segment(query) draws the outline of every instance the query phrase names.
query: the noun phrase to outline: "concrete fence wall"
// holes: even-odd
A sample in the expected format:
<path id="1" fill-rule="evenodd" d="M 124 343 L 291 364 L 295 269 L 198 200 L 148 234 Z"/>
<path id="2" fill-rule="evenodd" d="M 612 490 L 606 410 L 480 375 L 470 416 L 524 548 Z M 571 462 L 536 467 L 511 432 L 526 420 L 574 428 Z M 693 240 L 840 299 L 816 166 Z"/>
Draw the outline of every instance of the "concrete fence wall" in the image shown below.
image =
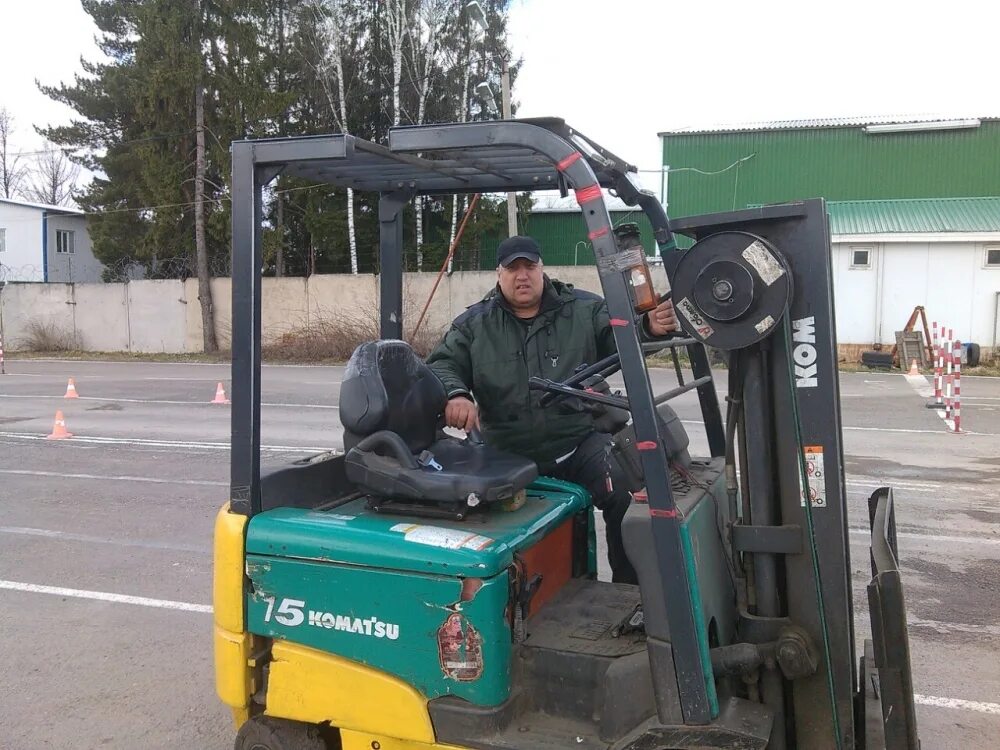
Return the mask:
<path id="1" fill-rule="evenodd" d="M 11 350 L 26 349 L 41 328 L 82 350 L 157 353 L 186 353 L 202 351 L 201 313 L 196 279 L 141 281 L 109 284 L 9 283 L 0 291 L 0 309 L 5 347 Z M 371 275 L 317 275 L 307 278 L 263 278 L 262 326 L 265 343 L 318 324 L 340 320 L 359 325 L 366 322 L 377 329 L 379 278 Z M 495 272 L 458 272 L 442 278 L 423 325 L 428 331 L 443 331 L 454 317 L 489 291 L 495 283 Z M 436 273 L 410 274 L 404 278 L 404 323 L 409 330 L 414 325 L 434 285 Z M 231 281 L 226 277 L 211 281 L 217 334 L 221 348 L 229 347 L 231 326 Z M 549 267 L 550 275 L 586 290 L 601 292 L 595 267 L 574 267 Z M 666 288 L 662 269 L 653 271 L 659 289 Z"/>

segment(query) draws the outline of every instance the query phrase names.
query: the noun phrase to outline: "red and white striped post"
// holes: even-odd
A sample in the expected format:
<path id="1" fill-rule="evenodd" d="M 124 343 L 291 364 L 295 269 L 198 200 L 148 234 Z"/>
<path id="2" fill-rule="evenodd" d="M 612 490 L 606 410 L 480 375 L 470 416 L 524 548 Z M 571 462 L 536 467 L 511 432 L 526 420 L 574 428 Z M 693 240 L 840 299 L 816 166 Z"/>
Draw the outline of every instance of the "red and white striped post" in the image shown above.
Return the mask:
<path id="1" fill-rule="evenodd" d="M 927 405 L 931 408 L 943 408 L 942 380 L 943 358 L 941 343 L 939 337 L 938 324 L 936 321 L 932 323 L 933 329 L 933 345 L 932 349 L 934 369 L 934 401 Z"/>
<path id="2" fill-rule="evenodd" d="M 946 418 L 951 418 L 953 378 L 952 376 L 953 370 L 953 333 L 952 329 L 948 329 L 945 337 L 943 354 L 945 371 L 944 380 L 944 394 L 945 414 Z"/>
<path id="3" fill-rule="evenodd" d="M 953 431 L 957 433 L 961 432 L 960 385 L 961 361 L 961 341 L 955 341 L 953 345 L 953 358 L 954 362 L 953 379 L 953 402 L 951 411 L 951 415 L 953 422 Z"/>

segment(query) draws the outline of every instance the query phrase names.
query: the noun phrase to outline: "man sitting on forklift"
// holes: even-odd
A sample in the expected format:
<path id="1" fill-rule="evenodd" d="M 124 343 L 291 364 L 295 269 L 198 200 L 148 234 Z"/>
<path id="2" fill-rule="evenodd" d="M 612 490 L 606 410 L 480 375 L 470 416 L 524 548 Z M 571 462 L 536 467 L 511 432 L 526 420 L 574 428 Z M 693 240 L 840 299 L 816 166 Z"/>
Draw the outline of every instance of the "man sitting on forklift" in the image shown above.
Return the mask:
<path id="1" fill-rule="evenodd" d="M 620 467 L 611 454 L 611 435 L 597 431 L 589 411 L 539 406 L 540 392 L 529 390 L 529 379 L 534 376 L 560 381 L 568 379 L 581 364 L 591 364 L 617 351 L 606 305 L 602 297 L 550 278 L 544 272 L 539 243 L 529 236 L 513 236 L 502 241 L 497 248 L 497 286 L 458 317 L 428 360 L 429 367 L 442 379 L 449 398 L 444 416 L 447 426 L 467 431 L 480 425 L 488 442 L 500 449 L 527 457 L 538 463 L 539 473 L 580 484 L 590 492 L 595 506 L 603 511 L 606 527 L 609 561 L 614 582 L 638 584 L 637 576 L 624 551 L 620 525 L 631 500 Z M 662 337 L 678 329 L 672 302 L 668 299 L 642 317 L 644 334 Z"/>

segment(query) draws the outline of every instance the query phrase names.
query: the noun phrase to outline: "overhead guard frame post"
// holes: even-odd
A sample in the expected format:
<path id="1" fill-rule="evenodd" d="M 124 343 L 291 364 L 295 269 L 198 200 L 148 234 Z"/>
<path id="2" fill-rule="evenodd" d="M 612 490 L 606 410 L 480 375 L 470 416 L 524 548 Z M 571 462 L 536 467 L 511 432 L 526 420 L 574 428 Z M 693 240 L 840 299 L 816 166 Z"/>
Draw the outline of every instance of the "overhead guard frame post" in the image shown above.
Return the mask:
<path id="1" fill-rule="evenodd" d="M 232 319 L 231 410 L 230 511 L 250 516 L 260 511 L 260 458 L 261 290 L 262 237 L 261 233 L 262 185 L 254 159 L 254 144 L 247 142 L 237 142 L 232 144 Z"/>
<path id="2" fill-rule="evenodd" d="M 412 190 L 400 190 L 390 193 L 382 193 L 379 200 L 380 258 L 380 338 L 385 339 L 403 339 L 403 277 L 404 267 L 402 254 L 403 238 L 403 209 L 416 193 Z"/>
<path id="3" fill-rule="evenodd" d="M 353 152 L 353 137 L 345 135 L 326 135 L 292 139 L 270 139 L 255 141 L 234 141 L 231 147 L 232 169 L 232 196 L 231 219 L 232 243 L 232 329 L 231 401 L 230 511 L 250 516 L 261 512 L 260 475 L 261 316 L 263 248 L 263 187 L 290 163 L 299 161 L 347 159 Z"/>

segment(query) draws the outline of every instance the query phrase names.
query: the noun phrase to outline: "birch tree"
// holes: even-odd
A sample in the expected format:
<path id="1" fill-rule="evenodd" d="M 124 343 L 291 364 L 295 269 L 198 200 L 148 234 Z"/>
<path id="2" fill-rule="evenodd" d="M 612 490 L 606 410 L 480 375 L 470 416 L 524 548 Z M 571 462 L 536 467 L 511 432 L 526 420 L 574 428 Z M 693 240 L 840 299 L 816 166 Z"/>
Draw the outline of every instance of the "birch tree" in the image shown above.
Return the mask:
<path id="1" fill-rule="evenodd" d="M 419 0 L 416 11 L 416 22 L 410 26 L 410 48 L 412 53 L 410 57 L 409 73 L 417 98 L 417 112 L 415 124 L 420 125 L 424 124 L 427 110 L 427 103 L 432 87 L 435 72 L 441 65 L 439 54 L 442 33 L 448 21 L 453 3 L 449 0 Z M 417 195 L 415 201 L 417 271 L 423 271 L 423 195 Z"/>
<path id="2" fill-rule="evenodd" d="M 319 68 L 315 72 L 324 92 L 335 127 L 342 133 L 350 134 L 344 68 L 344 55 L 347 48 L 350 0 L 318 0 L 311 10 L 317 25 L 317 41 L 319 45 Z M 347 220 L 351 273 L 356 275 L 358 271 L 358 261 L 354 211 L 354 189 L 347 187 Z"/>
<path id="3" fill-rule="evenodd" d="M 18 192 L 26 172 L 26 165 L 22 163 L 21 155 L 13 151 L 10 139 L 14 129 L 14 119 L 5 108 L 0 107 L 0 195 L 7 199 L 14 197 Z"/>
<path id="4" fill-rule="evenodd" d="M 459 55 L 459 63 L 462 67 L 462 82 L 456 114 L 459 122 L 463 123 L 467 121 L 469 110 L 469 87 L 475 29 L 475 25 L 466 13 L 463 18 L 462 22 L 464 30 L 464 43 L 461 48 L 464 53 Z M 449 247 L 454 244 L 457 231 L 458 219 L 458 196 L 454 194 L 452 202 L 452 211 L 449 241 Z M 453 259 L 448 261 L 447 273 L 451 274 L 453 270 Z M 469 196 L 465 195 L 462 205 L 467 208 Z"/>
<path id="5" fill-rule="evenodd" d="M 398 126 L 401 121 L 400 89 L 401 85 L 404 43 L 407 30 L 407 21 L 405 0 L 386 0 L 386 8 L 385 13 L 388 47 L 392 64 L 392 126 Z"/>

